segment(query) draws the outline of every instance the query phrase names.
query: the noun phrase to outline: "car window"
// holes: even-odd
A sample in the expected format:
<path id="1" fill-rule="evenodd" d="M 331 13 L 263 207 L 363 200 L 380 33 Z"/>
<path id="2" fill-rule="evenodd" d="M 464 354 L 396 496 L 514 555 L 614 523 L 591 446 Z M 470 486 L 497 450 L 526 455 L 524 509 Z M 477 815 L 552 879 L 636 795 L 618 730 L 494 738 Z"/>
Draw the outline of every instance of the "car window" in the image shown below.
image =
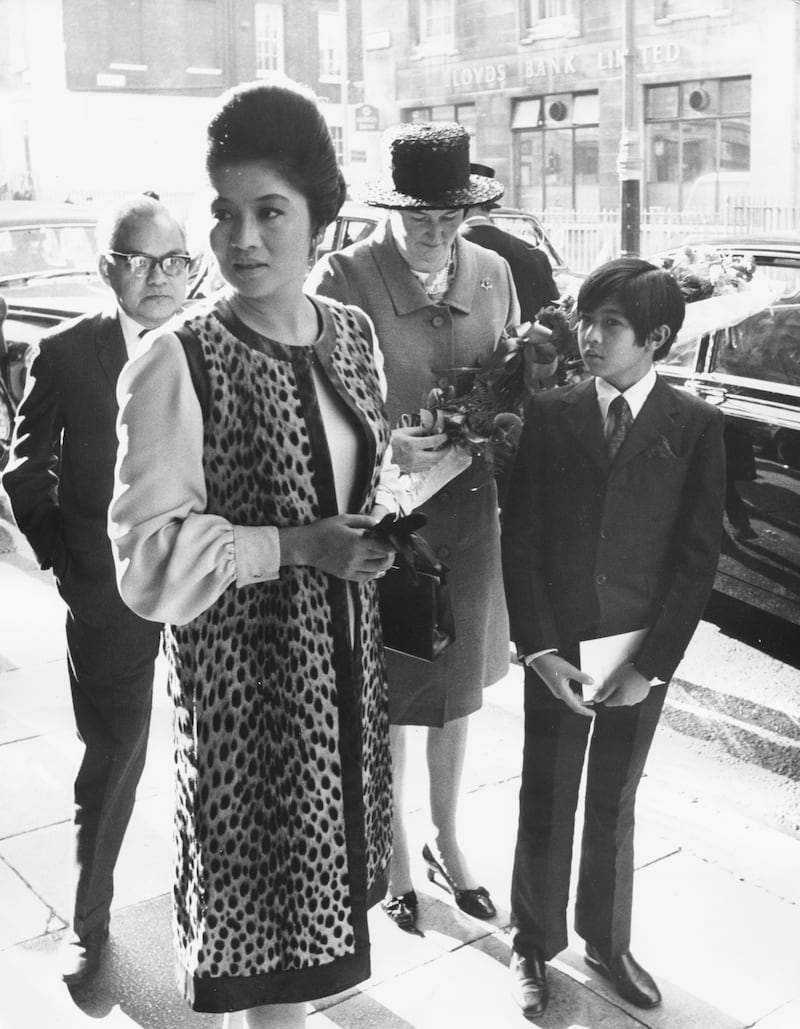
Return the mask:
<path id="1" fill-rule="evenodd" d="M 517 216 L 497 213 L 492 213 L 490 217 L 494 223 L 504 230 L 520 237 L 537 246 L 541 244 L 543 239 L 543 232 L 540 226 L 532 219 L 521 215 Z"/>
<path id="2" fill-rule="evenodd" d="M 342 248 L 359 241 L 369 235 L 375 226 L 377 220 L 356 218 L 343 219 L 342 225 L 341 246 Z"/>
<path id="3" fill-rule="evenodd" d="M 717 334 L 711 370 L 715 372 L 785 385 L 800 387 L 800 304 L 789 298 L 768 308 Z"/>
<path id="4" fill-rule="evenodd" d="M 768 285 L 773 287 L 773 301 L 758 312 L 716 334 L 710 370 L 715 373 L 746 378 L 783 385 L 800 386 L 800 260 L 783 257 L 772 259 L 759 256 L 753 283 L 761 286 Z"/>
<path id="5" fill-rule="evenodd" d="M 92 225 L 44 226 L 0 229 L 0 276 L 9 276 L 29 273 L 88 268 L 95 263 L 95 231 Z"/>
<path id="6" fill-rule="evenodd" d="M 695 370 L 697 363 L 697 354 L 700 342 L 700 336 L 690 335 L 685 338 L 679 333 L 666 357 L 659 360 L 658 367 L 668 367 L 680 372 L 690 373 Z"/>

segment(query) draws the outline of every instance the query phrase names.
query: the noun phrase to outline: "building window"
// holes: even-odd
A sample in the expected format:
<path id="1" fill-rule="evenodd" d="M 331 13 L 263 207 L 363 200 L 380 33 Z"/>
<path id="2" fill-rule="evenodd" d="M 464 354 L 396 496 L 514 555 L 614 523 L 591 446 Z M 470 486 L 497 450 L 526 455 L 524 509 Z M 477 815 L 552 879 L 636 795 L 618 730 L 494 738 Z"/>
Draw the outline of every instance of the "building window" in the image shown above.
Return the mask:
<path id="1" fill-rule="evenodd" d="M 576 94 L 555 94 L 522 100 L 516 103 L 512 121 L 514 152 L 514 186 L 517 206 L 539 210 L 557 208 L 591 210 L 599 210 L 599 98 L 596 92 Z"/>
<path id="2" fill-rule="evenodd" d="M 727 200 L 749 196 L 750 185 L 750 77 L 694 81 L 649 87 L 645 92 L 645 151 L 646 201 L 648 206 L 676 210 L 689 210 L 714 214 L 723 213 Z"/>
<path id="3" fill-rule="evenodd" d="M 273 72 L 284 70 L 284 47 L 283 6 L 277 3 L 257 2 L 255 6 L 255 25 L 256 77 L 262 77 Z"/>
<path id="4" fill-rule="evenodd" d="M 412 37 L 416 40 L 415 55 L 419 57 L 450 52 L 455 48 L 455 8 L 454 0 L 412 0 L 410 6 Z"/>
<path id="5" fill-rule="evenodd" d="M 332 125 L 328 125 L 336 156 L 337 163 L 340 165 L 344 162 L 343 130 L 341 126 Z"/>
<path id="6" fill-rule="evenodd" d="M 730 13 L 730 0 L 727 4 L 724 0 L 711 0 L 711 2 L 702 3 L 697 0 L 654 0 L 654 18 L 657 23 L 670 23 L 675 20 L 705 17 L 720 17 Z"/>
<path id="7" fill-rule="evenodd" d="M 431 121 L 455 121 L 467 129 L 470 137 L 474 137 L 477 123 L 477 112 L 474 104 L 459 104 L 457 105 L 438 105 L 430 107 L 424 107 L 408 108 L 401 112 L 401 118 L 402 122 L 417 123 Z"/>
<path id="8" fill-rule="evenodd" d="M 576 36 L 579 32 L 579 10 L 580 0 L 522 0 L 521 18 L 523 29 L 523 42 L 530 42 L 534 40 L 564 36 Z"/>
<path id="9" fill-rule="evenodd" d="M 338 11 L 319 11 L 318 16 L 319 65 L 319 79 L 323 82 L 341 82 L 342 62 L 342 24 Z"/>
<path id="10" fill-rule="evenodd" d="M 186 42 L 188 61 L 187 72 L 194 75 L 220 75 L 222 71 L 220 52 L 220 44 L 221 34 L 217 14 L 217 0 L 186 0 L 185 12 L 187 21 Z"/>
<path id="11" fill-rule="evenodd" d="M 113 15 L 110 19 L 110 51 L 109 68 L 120 71 L 146 69 L 143 40 L 143 23 L 142 0 L 122 0 L 113 7 Z"/>

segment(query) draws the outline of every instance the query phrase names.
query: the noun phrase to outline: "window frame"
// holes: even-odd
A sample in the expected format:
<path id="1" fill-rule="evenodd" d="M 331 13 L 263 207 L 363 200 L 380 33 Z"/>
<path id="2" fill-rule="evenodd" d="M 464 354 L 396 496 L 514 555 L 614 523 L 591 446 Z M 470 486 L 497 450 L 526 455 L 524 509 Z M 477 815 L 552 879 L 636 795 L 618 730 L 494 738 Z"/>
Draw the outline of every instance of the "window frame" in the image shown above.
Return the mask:
<path id="1" fill-rule="evenodd" d="M 256 0 L 254 7 L 254 40 L 255 78 L 264 78 L 275 72 L 283 72 L 285 68 L 285 43 L 284 10 L 283 4 L 261 0 Z M 274 49 L 274 66 L 260 66 L 260 57 Z"/>
<path id="2" fill-rule="evenodd" d="M 344 52 L 344 28 L 339 10 L 328 9 L 317 11 L 317 41 L 318 63 L 318 79 L 321 83 L 336 84 L 343 82 Z M 323 40 L 335 39 L 335 45 L 323 46 Z M 323 26 L 327 20 L 330 30 L 335 26 L 335 31 L 330 31 Z"/>
<path id="3" fill-rule="evenodd" d="M 520 0 L 519 12 L 522 43 L 532 43 L 540 40 L 560 38 L 573 38 L 581 35 L 581 23 L 582 7 L 581 0 L 561 0 L 564 11 L 558 14 L 547 13 L 546 6 L 554 0 Z"/>

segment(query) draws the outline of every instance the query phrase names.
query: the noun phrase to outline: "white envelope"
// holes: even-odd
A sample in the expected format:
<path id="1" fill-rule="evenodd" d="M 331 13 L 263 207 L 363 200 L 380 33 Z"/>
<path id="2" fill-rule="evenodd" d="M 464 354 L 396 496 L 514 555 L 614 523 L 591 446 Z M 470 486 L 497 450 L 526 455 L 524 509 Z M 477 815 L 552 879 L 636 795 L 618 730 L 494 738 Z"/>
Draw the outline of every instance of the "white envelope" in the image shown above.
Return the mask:
<path id="1" fill-rule="evenodd" d="M 638 630 L 580 642 L 580 666 L 582 671 L 588 672 L 594 679 L 594 684 L 582 686 L 583 702 L 592 701 L 596 693 L 614 671 L 637 655 L 641 644 L 649 631 L 648 627 Z"/>

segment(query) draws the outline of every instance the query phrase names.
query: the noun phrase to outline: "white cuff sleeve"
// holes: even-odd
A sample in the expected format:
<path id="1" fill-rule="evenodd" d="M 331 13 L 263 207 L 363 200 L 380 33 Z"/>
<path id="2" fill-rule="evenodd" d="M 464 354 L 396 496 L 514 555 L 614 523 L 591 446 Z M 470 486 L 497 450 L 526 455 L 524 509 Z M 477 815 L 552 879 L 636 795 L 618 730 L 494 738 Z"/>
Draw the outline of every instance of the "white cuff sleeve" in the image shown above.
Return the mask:
<path id="1" fill-rule="evenodd" d="M 233 530 L 236 571 L 236 583 L 239 587 L 256 582 L 278 579 L 280 565 L 280 552 L 279 533 L 276 526 L 244 526 L 234 525 Z"/>

